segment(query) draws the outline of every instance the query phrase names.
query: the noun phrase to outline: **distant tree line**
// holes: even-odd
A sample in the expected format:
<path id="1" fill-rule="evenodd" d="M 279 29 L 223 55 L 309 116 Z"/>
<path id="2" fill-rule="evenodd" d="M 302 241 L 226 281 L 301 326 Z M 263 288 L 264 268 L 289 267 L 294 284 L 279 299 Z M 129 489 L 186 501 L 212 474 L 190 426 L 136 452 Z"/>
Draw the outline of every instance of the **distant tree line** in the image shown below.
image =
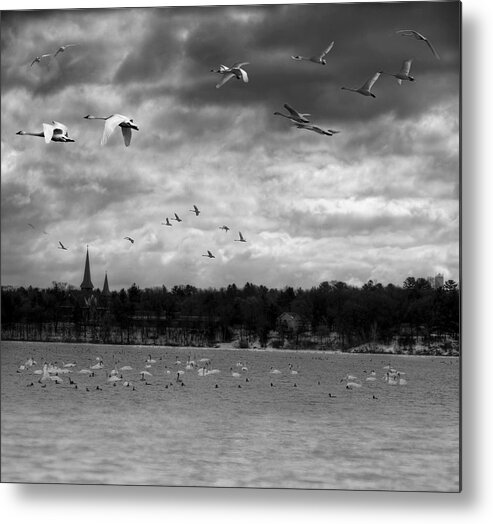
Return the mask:
<path id="1" fill-rule="evenodd" d="M 370 342 L 389 344 L 396 335 L 431 337 L 459 336 L 460 301 L 458 284 L 450 279 L 441 288 L 432 289 L 426 279 L 408 277 L 401 286 L 383 285 L 369 281 L 360 288 L 339 281 L 324 282 L 310 289 L 292 288 L 274 289 L 248 283 L 241 288 L 234 284 L 218 289 L 201 289 L 188 285 L 140 289 L 136 284 L 104 297 L 98 289 L 90 297 L 64 283 L 55 282 L 47 289 L 28 287 L 2 288 L 1 299 L 2 336 L 14 327 L 41 331 L 46 324 L 63 331 L 68 324 L 77 332 L 83 328 L 97 329 L 99 341 L 104 341 L 110 331 L 119 330 L 121 343 L 130 342 L 132 330 L 140 329 L 144 335 L 151 332 L 158 333 L 171 329 L 180 330 L 184 338 L 187 333 L 200 333 L 204 340 L 230 341 L 234 338 L 257 339 L 263 347 L 275 331 L 282 337 L 298 337 L 308 334 L 321 340 L 330 333 L 337 333 L 340 349 Z M 286 331 L 279 324 L 279 316 L 286 311 L 301 319 L 296 328 Z"/>

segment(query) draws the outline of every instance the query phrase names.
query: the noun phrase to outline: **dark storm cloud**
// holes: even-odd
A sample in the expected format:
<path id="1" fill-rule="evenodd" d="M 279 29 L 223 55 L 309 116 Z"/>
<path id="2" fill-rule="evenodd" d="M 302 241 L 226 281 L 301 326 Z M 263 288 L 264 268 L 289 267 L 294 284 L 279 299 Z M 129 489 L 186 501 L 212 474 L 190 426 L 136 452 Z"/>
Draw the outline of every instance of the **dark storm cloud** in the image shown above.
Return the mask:
<path id="1" fill-rule="evenodd" d="M 318 214 L 296 210 L 290 210 L 287 214 L 283 214 L 279 217 L 286 225 L 286 229 L 293 236 L 304 236 L 308 230 L 316 238 L 322 238 L 327 236 L 336 237 L 348 237 L 354 235 L 359 235 L 363 236 L 372 235 L 375 247 L 379 245 L 378 235 L 391 233 L 402 238 L 397 244 L 412 246 L 417 240 L 422 243 L 430 242 L 428 227 L 432 223 L 434 230 L 443 227 L 443 219 L 432 218 L 426 209 L 420 209 L 400 215 L 386 209 L 373 216 L 364 213 L 330 212 Z M 432 240 L 435 245 L 439 244 L 443 231 L 439 231 L 437 238 Z M 412 238 L 406 238 L 406 233 L 412 231 Z"/>
<path id="2" fill-rule="evenodd" d="M 111 266 L 110 281 L 120 288 L 139 279 L 139 285 L 171 284 L 188 282 L 203 286 L 250 280 L 276 286 L 313 284 L 319 278 L 364 281 L 370 277 L 399 280 L 413 258 L 420 269 L 435 268 L 456 276 L 458 231 L 446 224 L 457 216 L 459 52 L 458 3 L 352 4 L 59 11 L 10 13 L 2 17 L 2 245 L 9 244 L 9 254 L 2 253 L 2 280 L 45 283 L 64 278 L 78 280 L 86 243 L 90 244 L 94 268 L 100 275 Z M 375 70 L 397 71 L 403 59 L 412 56 L 415 82 L 398 85 L 393 77 L 380 77 L 374 88 L 376 100 L 340 90 L 341 85 L 359 87 Z M 104 123 L 81 118 L 88 113 L 99 116 L 121 113 L 134 118 L 139 127 L 127 149 L 118 129 L 103 148 L 99 145 Z M 312 115 L 313 123 L 342 131 L 329 138 L 294 128 L 286 119 L 272 115 L 286 103 Z M 18 130 L 37 131 L 53 119 L 67 124 L 76 144 L 45 144 L 41 138 L 14 136 Z M 248 60 L 249 84 L 234 80 L 216 90 L 218 76 L 210 68 Z M 430 38 L 443 57 L 437 61 L 422 42 L 395 36 L 395 29 L 414 28 Z M 290 54 L 316 55 L 332 40 L 336 41 L 325 66 L 291 60 Z M 64 43 L 79 43 L 48 63 L 29 65 L 35 55 L 54 51 Z M 169 228 L 160 224 L 177 211 L 184 221 Z M 240 229 L 250 241 L 243 247 L 232 241 Z M 70 254 L 55 250 L 59 238 L 70 244 Z M 200 256 L 207 248 L 218 254 L 213 264 Z M 203 212 L 195 218 L 189 210 L 195 202 Z M 228 236 L 217 228 L 224 223 L 233 228 Z M 127 234 L 137 239 L 133 246 L 123 239 Z M 18 272 L 15 259 L 28 260 Z M 27 222 L 36 223 L 36 231 L 27 230 Z M 41 227 L 51 234 L 45 239 Z"/>
<path id="3" fill-rule="evenodd" d="M 425 6 L 413 4 L 389 4 L 358 5 L 358 16 L 354 17 L 352 4 L 305 6 L 266 6 L 260 17 L 246 26 L 240 27 L 240 22 L 228 24 L 225 32 L 216 17 L 206 20 L 186 41 L 187 53 L 195 62 L 194 70 L 200 71 L 213 60 L 220 62 L 246 60 L 252 63 L 246 69 L 250 72 L 251 82 L 247 95 L 250 102 L 260 101 L 274 108 L 285 101 L 295 105 L 306 105 L 308 101 L 316 103 L 323 102 L 316 113 L 322 117 L 367 118 L 382 111 L 382 104 L 372 104 L 358 95 L 338 92 L 343 85 L 358 87 L 377 70 L 398 71 L 404 58 L 415 57 L 414 67 L 418 78 L 418 92 L 414 92 L 403 101 L 399 99 L 394 85 L 390 86 L 390 79 L 381 79 L 375 89 L 384 100 L 398 111 L 411 98 L 422 102 L 420 107 L 408 102 L 406 113 L 421 111 L 445 90 L 456 95 L 458 90 L 458 45 L 459 31 L 456 2 L 433 3 Z M 394 31 L 404 26 L 417 28 L 434 40 L 436 46 L 442 48 L 444 59 L 437 61 L 424 43 L 397 36 Z M 316 55 L 333 39 L 336 44 L 327 57 L 327 66 L 295 62 L 290 59 L 291 54 Z M 439 93 L 433 91 L 434 81 L 419 86 L 423 76 L 429 73 L 436 76 L 452 75 L 451 85 L 438 85 Z M 223 102 L 227 104 L 245 95 L 239 87 L 229 90 Z M 210 91 L 206 100 L 211 102 L 216 95 Z M 423 8 L 427 18 L 423 19 Z M 186 97 L 194 92 L 187 91 Z M 252 7 L 252 15 L 257 9 Z"/>

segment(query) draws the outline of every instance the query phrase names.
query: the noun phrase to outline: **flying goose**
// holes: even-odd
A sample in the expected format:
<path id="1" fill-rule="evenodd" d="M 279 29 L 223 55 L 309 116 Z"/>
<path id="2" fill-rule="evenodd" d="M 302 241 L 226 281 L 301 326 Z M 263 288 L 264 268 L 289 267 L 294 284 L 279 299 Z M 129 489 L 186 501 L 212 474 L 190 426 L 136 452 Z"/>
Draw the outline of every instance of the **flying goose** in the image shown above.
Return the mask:
<path id="1" fill-rule="evenodd" d="M 55 58 L 59 53 L 60 53 L 64 52 L 67 48 L 79 45 L 77 44 L 67 44 L 60 47 L 59 48 L 54 55 Z"/>
<path id="2" fill-rule="evenodd" d="M 395 32 L 401 36 L 413 38 L 422 41 L 424 41 L 428 46 L 434 55 L 437 59 L 441 59 L 437 51 L 428 39 L 424 36 L 418 32 L 414 30 L 399 30 Z"/>
<path id="3" fill-rule="evenodd" d="M 171 220 L 174 220 L 178 222 L 180 222 L 183 220 L 176 214 L 178 213 L 174 213 L 175 218 L 171 218 Z"/>
<path id="4" fill-rule="evenodd" d="M 399 73 L 388 73 L 384 71 L 380 71 L 380 73 L 385 75 L 392 76 L 396 78 L 399 85 L 401 85 L 403 80 L 413 81 L 416 79 L 410 75 L 410 70 L 413 59 L 412 58 L 403 61 L 401 68 Z"/>
<path id="5" fill-rule="evenodd" d="M 246 242 L 246 241 L 242 235 L 241 231 L 240 233 L 239 231 L 239 239 L 234 239 L 234 241 L 245 242 Z"/>
<path id="6" fill-rule="evenodd" d="M 193 205 L 193 208 L 195 208 L 188 211 L 194 212 L 197 217 L 200 213 L 200 210 L 198 209 L 196 205 Z"/>
<path id="7" fill-rule="evenodd" d="M 212 69 L 209 71 L 224 75 L 220 82 L 216 86 L 216 88 L 220 88 L 222 86 L 231 79 L 235 77 L 239 80 L 243 80 L 244 83 L 248 83 L 249 81 L 247 73 L 242 67 L 249 64 L 248 62 L 243 62 L 239 63 L 235 63 L 231 68 L 221 64 L 218 69 Z"/>
<path id="8" fill-rule="evenodd" d="M 333 47 L 334 45 L 334 41 L 332 41 L 324 51 L 318 56 L 306 57 L 298 55 L 294 56 L 291 56 L 292 59 L 300 61 L 302 60 L 309 61 L 322 65 L 326 65 L 326 62 L 325 57 L 330 51 Z"/>
<path id="9" fill-rule="evenodd" d="M 132 133 L 132 129 L 137 131 L 140 129 L 134 124 L 133 120 L 125 116 L 118 114 L 114 114 L 107 117 L 96 117 L 92 115 L 88 115 L 83 118 L 88 119 L 97 119 L 104 120 L 105 124 L 101 141 L 102 147 L 106 144 L 108 139 L 114 131 L 117 126 L 121 127 L 125 146 L 129 146 L 131 141 Z"/>
<path id="10" fill-rule="evenodd" d="M 299 124 L 294 125 L 299 129 L 303 129 L 315 132 L 319 134 L 330 136 L 332 136 L 337 133 L 339 133 L 339 131 L 335 130 L 327 129 L 329 130 L 324 130 L 317 126 L 313 125 Z"/>
<path id="11" fill-rule="evenodd" d="M 46 57 L 50 57 L 51 56 L 50 52 L 49 54 L 45 54 L 38 56 L 36 56 L 33 60 L 31 64 L 31 68 L 35 63 L 39 63 L 40 64 L 42 59 Z"/>
<path id="12" fill-rule="evenodd" d="M 65 142 L 74 142 L 76 141 L 68 136 L 68 128 L 64 124 L 54 121 L 53 120 L 52 124 L 43 123 L 43 131 L 38 133 L 26 132 L 21 130 L 16 133 L 18 135 L 27 135 L 31 136 L 44 137 L 46 144 L 50 143 L 50 141 L 67 143 Z"/>
<path id="13" fill-rule="evenodd" d="M 226 232 L 227 232 L 231 229 L 228 226 L 224 225 L 223 226 L 219 226 L 219 229 L 221 229 L 225 231 Z"/>
<path id="14" fill-rule="evenodd" d="M 130 241 L 133 245 L 134 243 L 134 239 L 130 237 L 126 236 L 125 238 L 124 236 L 124 239 Z"/>
<path id="15" fill-rule="evenodd" d="M 280 116 L 290 119 L 292 121 L 300 123 L 308 123 L 309 121 L 306 117 L 312 115 L 308 114 L 300 113 L 291 107 L 287 104 L 284 104 L 284 108 L 288 110 L 289 114 L 290 115 L 286 115 L 277 111 L 272 114 Z"/>
<path id="16" fill-rule="evenodd" d="M 370 96 L 374 98 L 376 98 L 376 97 L 371 91 L 371 89 L 379 77 L 381 73 L 377 72 L 371 77 L 367 80 L 363 86 L 357 89 L 356 88 L 352 88 L 342 87 L 341 89 L 355 92 L 365 96 Z"/>
<path id="17" fill-rule="evenodd" d="M 59 245 L 58 249 L 67 250 L 69 249 L 67 248 L 63 245 L 61 241 L 59 241 Z"/>
<path id="18" fill-rule="evenodd" d="M 207 254 L 203 254 L 202 256 L 210 258 L 215 258 L 215 256 L 210 252 L 212 251 L 207 250 Z"/>
<path id="19" fill-rule="evenodd" d="M 169 218 L 167 217 L 166 217 L 166 221 L 165 223 L 163 222 L 160 224 L 164 225 L 173 227 L 171 226 L 173 225 L 169 222 Z"/>

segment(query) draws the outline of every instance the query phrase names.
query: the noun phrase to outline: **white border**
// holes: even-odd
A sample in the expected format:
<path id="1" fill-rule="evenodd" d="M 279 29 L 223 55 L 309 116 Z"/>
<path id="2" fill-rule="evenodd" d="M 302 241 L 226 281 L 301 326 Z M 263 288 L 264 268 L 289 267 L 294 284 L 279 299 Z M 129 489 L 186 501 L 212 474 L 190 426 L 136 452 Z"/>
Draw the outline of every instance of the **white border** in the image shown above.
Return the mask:
<path id="1" fill-rule="evenodd" d="M 490 3 L 483 0 L 464 0 L 463 5 L 463 226 L 462 234 L 463 346 L 463 494 L 436 494 L 227 489 L 117 487 L 91 486 L 0 485 L 0 516 L 3 522 L 68 522 L 72 524 L 110 522 L 119 524 L 153 522 L 253 524 L 267 522 L 274 524 L 319 522 L 368 523 L 398 522 L 402 524 L 425 522 L 456 524 L 489 522 L 493 511 L 491 488 L 492 451 L 493 443 L 491 393 L 493 358 L 493 347 L 488 347 L 491 336 L 488 329 L 489 311 L 493 295 L 491 287 L 493 270 L 491 259 L 493 170 L 490 166 L 493 133 L 490 126 L 492 93 L 491 57 L 493 29 L 487 22 L 492 20 Z M 124 0 L 108 1 L 46 0 L 42 3 L 23 0 L 0 0 L 0 9 L 22 9 L 166 5 L 161 1 Z M 246 1 L 195 2 L 171 1 L 169 5 L 226 4 L 253 3 Z M 257 3 L 289 3 L 281 1 Z"/>

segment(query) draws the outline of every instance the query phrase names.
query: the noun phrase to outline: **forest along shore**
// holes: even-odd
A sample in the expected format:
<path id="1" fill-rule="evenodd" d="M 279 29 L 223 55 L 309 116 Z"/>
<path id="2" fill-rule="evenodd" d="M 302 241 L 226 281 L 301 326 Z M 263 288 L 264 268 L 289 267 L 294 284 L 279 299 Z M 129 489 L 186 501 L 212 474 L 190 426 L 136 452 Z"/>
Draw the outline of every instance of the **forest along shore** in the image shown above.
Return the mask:
<path id="1" fill-rule="evenodd" d="M 98 289 L 89 295 L 66 284 L 54 282 L 51 288 L 46 289 L 2 286 L 2 340 L 191 347 L 220 347 L 224 344 L 242 349 L 305 349 L 354 353 L 377 353 L 458 356 L 460 351 L 460 296 L 458 286 L 454 281 L 447 281 L 442 288 L 432 289 L 426 280 L 409 277 L 402 286 L 374 284 L 371 280 L 361 287 L 349 286 L 342 282 L 324 282 L 316 287 L 306 290 L 287 287 L 281 290 L 268 288 L 247 283 L 242 289 L 234 285 L 219 289 L 199 289 L 192 286 L 176 286 L 169 290 L 165 286 L 142 290 L 136 285 L 104 295 Z"/>

